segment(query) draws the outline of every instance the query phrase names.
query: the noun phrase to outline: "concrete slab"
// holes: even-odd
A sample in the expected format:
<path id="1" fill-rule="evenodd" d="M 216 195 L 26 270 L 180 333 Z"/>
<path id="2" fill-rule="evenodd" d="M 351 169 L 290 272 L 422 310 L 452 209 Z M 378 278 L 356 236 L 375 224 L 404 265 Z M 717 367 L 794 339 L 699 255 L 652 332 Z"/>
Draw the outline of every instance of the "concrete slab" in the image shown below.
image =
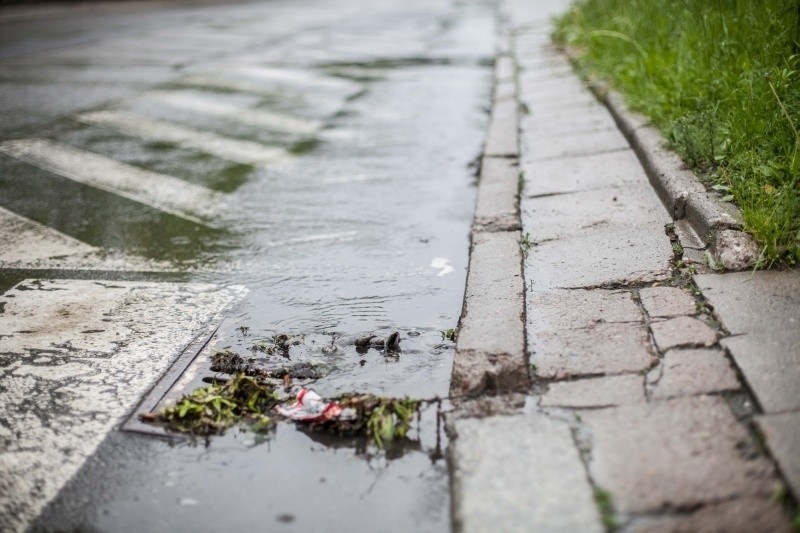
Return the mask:
<path id="1" fill-rule="evenodd" d="M 671 220 L 648 184 L 642 183 L 619 187 L 614 187 L 535 198 L 525 199 L 523 210 L 525 219 L 530 221 L 529 231 L 535 242 L 579 235 L 590 229 L 611 229 L 627 227 L 645 222 L 658 221 L 667 225 Z"/>
<path id="2" fill-rule="evenodd" d="M 659 350 L 663 352 L 672 348 L 683 346 L 712 346 L 717 342 L 718 333 L 702 321 L 696 318 L 683 316 L 651 324 L 654 340 Z"/>
<path id="3" fill-rule="evenodd" d="M 474 223 L 477 229 L 487 231 L 501 231 L 518 230 L 520 226 L 518 203 L 519 179 L 519 167 L 514 160 L 507 158 L 500 158 L 486 157 L 482 161 Z"/>
<path id="4" fill-rule="evenodd" d="M 523 134 L 521 138 L 522 145 L 527 148 L 538 139 L 544 136 L 550 135 L 569 136 L 601 131 L 612 131 L 617 129 L 616 125 L 608 114 L 603 112 L 594 112 L 583 115 L 544 117 L 535 117 L 528 113 L 522 115 L 520 121 Z"/>
<path id="5" fill-rule="evenodd" d="M 524 326 L 524 284 L 521 268 L 520 232 L 474 233 L 465 297 L 464 309 L 460 322 L 451 385 L 451 395 L 475 394 L 485 390 L 507 391 L 525 389 L 528 385 L 528 375 L 525 349 Z"/>
<path id="6" fill-rule="evenodd" d="M 800 412 L 789 412 L 791 413 L 773 414 L 756 417 L 757 424 L 766 438 L 766 444 L 772 456 L 776 461 L 781 472 L 796 499 L 800 496 Z"/>
<path id="7" fill-rule="evenodd" d="M 643 317 L 630 292 L 599 289 L 590 290 L 577 289 L 573 290 L 558 290 L 546 292 L 529 292 L 527 299 L 527 317 L 528 323 L 533 331 L 542 331 L 583 328 L 602 323 L 641 322 Z"/>
<path id="8" fill-rule="evenodd" d="M 736 421 L 724 399 L 717 397 L 701 396 L 639 405 L 630 405 L 601 410 L 581 412 L 582 421 L 587 424 L 593 439 L 590 468 L 595 484 L 611 493 L 615 509 L 622 513 L 644 513 L 679 507 L 689 507 L 742 496 L 770 496 L 778 483 L 771 462 L 765 457 L 755 455 L 755 446 L 746 430 Z"/>
<path id="9" fill-rule="evenodd" d="M 722 325 L 734 336 L 721 342 L 728 349 L 763 409 L 769 413 L 800 409 L 800 314 L 800 273 L 796 270 L 783 271 L 766 271 L 695 275 L 698 286 L 713 308 Z"/>
<path id="10" fill-rule="evenodd" d="M 701 349 L 683 350 L 678 349 L 668 351 L 664 357 L 662 370 L 663 374 L 651 392 L 651 397 L 657 400 L 681 396 L 712 393 L 740 389 L 740 385 L 733 369 L 722 351 L 711 349 Z"/>
<path id="11" fill-rule="evenodd" d="M 596 324 L 589 328 L 539 332 L 530 330 L 529 337 L 530 361 L 536 376 L 549 379 L 567 379 L 571 377 L 636 372 L 642 372 L 652 367 L 656 361 L 650 350 L 650 342 L 646 327 L 640 324 L 620 323 Z"/>
<path id="12" fill-rule="evenodd" d="M 585 156 L 612 151 L 630 149 L 629 144 L 619 131 L 611 130 L 602 130 L 600 131 L 564 136 L 537 136 L 532 139 L 525 139 L 525 145 L 532 147 L 529 156 L 532 161 Z M 533 112 L 535 118 L 537 113 Z"/>
<path id="13" fill-rule="evenodd" d="M 552 419 L 542 414 L 458 420 L 455 424 L 456 439 L 451 442 L 450 455 L 452 468 L 454 529 L 459 532 L 480 532 L 501 530 L 508 532 L 546 531 L 551 532 L 599 532 L 603 530 L 584 467 L 567 423 Z"/>
<path id="14" fill-rule="evenodd" d="M 528 198 L 611 187 L 620 187 L 632 184 L 647 184 L 646 178 L 634 153 L 629 150 L 606 153 L 572 159 L 561 159 L 533 162 L 528 158 L 527 151 L 523 151 L 521 169 L 524 173 L 525 179 L 524 197 Z"/>
<path id="15" fill-rule="evenodd" d="M 667 318 L 686 315 L 693 315 L 697 313 L 697 308 L 695 300 L 692 294 L 680 288 L 674 287 L 651 287 L 644 288 L 639 291 L 641 302 L 646 311 L 651 318 Z"/>
<path id="16" fill-rule="evenodd" d="M 518 105 L 516 100 L 504 100 L 497 103 L 493 106 L 487 136 L 486 144 L 484 148 L 484 156 L 506 157 L 518 155 L 519 149 L 518 126 Z"/>
<path id="17" fill-rule="evenodd" d="M 108 432 L 115 427 L 179 354 L 242 290 L 236 288 L 224 289 L 202 284 L 25 280 L 0 297 L 4 311 L 0 316 L 0 336 L 3 340 L 0 350 L 0 386 L 4 391 L 4 408 L 0 414 L 0 520 L 13 531 L 30 522 L 94 451 Z"/>
<path id="18" fill-rule="evenodd" d="M 540 400 L 541 407 L 558 407 L 577 408 L 604 407 L 643 402 L 645 401 L 644 387 L 644 378 L 640 375 L 623 375 L 554 383 L 550 385 L 548 390 Z"/>
<path id="19" fill-rule="evenodd" d="M 578 236 L 540 243 L 530 249 L 526 262 L 526 277 L 533 290 L 603 286 L 655 281 L 667 279 L 672 249 L 660 223 L 650 223 L 621 229 L 607 230 L 599 229 L 586 231 Z M 533 227 L 534 223 L 525 217 L 523 221 L 523 228 Z"/>
<path id="20" fill-rule="evenodd" d="M 725 338 L 719 344 L 728 349 L 737 366 L 741 371 L 763 410 L 768 413 L 774 413 L 800 409 L 800 355 L 798 348 L 800 340 L 787 340 L 783 338 L 765 338 L 754 335 Z"/>
<path id="21" fill-rule="evenodd" d="M 701 533 L 734 532 L 741 533 L 756 532 L 789 533 L 792 529 L 780 506 L 770 498 L 746 497 L 707 506 L 688 514 L 676 515 L 654 518 L 643 518 L 635 521 L 626 531 L 633 533 Z"/>

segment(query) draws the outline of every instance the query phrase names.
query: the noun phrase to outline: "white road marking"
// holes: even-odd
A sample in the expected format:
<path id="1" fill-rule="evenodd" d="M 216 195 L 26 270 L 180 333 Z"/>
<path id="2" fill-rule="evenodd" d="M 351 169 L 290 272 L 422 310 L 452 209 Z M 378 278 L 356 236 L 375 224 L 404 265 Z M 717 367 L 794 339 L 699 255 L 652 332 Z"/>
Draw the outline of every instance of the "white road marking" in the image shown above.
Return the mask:
<path id="1" fill-rule="evenodd" d="M 347 232 L 329 233 L 319 234 L 293 238 L 284 240 L 267 242 L 264 246 L 271 247 L 275 247 L 296 244 L 300 244 L 331 240 L 336 241 L 343 241 L 350 240 L 358 233 L 355 231 L 345 231 Z"/>
<path id="2" fill-rule="evenodd" d="M 310 120 L 262 110 L 244 108 L 224 103 L 214 99 L 191 94 L 163 91 L 154 91 L 143 94 L 143 98 L 167 104 L 172 107 L 193 111 L 198 113 L 231 119 L 237 122 L 290 133 L 310 134 L 319 130 L 323 125 L 320 121 Z"/>
<path id="3" fill-rule="evenodd" d="M 126 271 L 153 272 L 168 272 L 175 271 L 174 267 L 168 263 L 120 253 L 110 253 L 69 236 L 49 227 L 0 207 L 0 268 L 51 269 Z"/>
<path id="4" fill-rule="evenodd" d="M 4 310 L 0 315 L 0 334 L 4 363 L 0 370 L 0 386 L 3 391 L 3 407 L 0 411 L 0 522 L 7 531 L 22 531 L 92 455 L 107 434 L 115 428 L 196 335 L 217 322 L 220 311 L 245 293 L 241 287 L 219 289 L 213 285 L 172 283 L 122 282 L 108 283 L 72 280 L 26 280 L 0 297 Z"/>
<path id="5" fill-rule="evenodd" d="M 84 151 L 45 139 L 26 139 L 0 143 L 0 151 L 31 164 L 80 183 L 113 193 L 195 223 L 208 224 L 219 215 L 226 202 L 225 195 L 202 186 L 190 183 L 174 177 L 153 172 L 119 162 L 94 153 Z"/>
<path id="6" fill-rule="evenodd" d="M 355 82 L 343 79 L 331 77 L 304 70 L 288 69 L 269 67 L 250 66 L 231 69 L 232 74 L 241 76 L 264 82 L 293 86 L 305 86 L 318 87 L 330 90 L 342 91 L 349 94 L 353 94 L 361 90 L 361 86 Z"/>
<path id="7" fill-rule="evenodd" d="M 123 111 L 99 111 L 78 115 L 78 119 L 86 123 L 100 125 L 110 126 L 126 134 L 139 137 L 145 140 L 172 143 L 185 148 L 201 151 L 231 161 L 256 166 L 265 165 L 287 154 L 285 149 L 249 141 L 224 137 L 210 132 L 198 130 L 163 121 L 145 118 Z"/>

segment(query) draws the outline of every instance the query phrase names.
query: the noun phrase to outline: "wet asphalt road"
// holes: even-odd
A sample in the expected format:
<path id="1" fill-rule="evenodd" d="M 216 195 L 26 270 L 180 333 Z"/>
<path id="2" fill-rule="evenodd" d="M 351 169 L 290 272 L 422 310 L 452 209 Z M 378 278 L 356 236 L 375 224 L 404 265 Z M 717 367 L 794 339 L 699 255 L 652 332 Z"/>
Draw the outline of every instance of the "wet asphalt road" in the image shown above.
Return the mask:
<path id="1" fill-rule="evenodd" d="M 37 276 L 172 279 L 246 287 L 248 295 L 227 314 L 216 343 L 244 351 L 255 341 L 278 332 L 328 335 L 337 340 L 372 331 L 420 331 L 419 340 L 398 361 L 347 352 L 330 361 L 328 374 L 311 385 L 324 394 L 354 391 L 423 398 L 446 396 L 453 350 L 436 332 L 456 326 L 461 309 L 474 195 L 472 162 L 479 153 L 485 130 L 495 31 L 495 12 L 491 1 L 298 1 L 219 3 L 142 2 L 79 7 L 28 16 L 0 14 L 0 208 L 108 253 L 132 258 L 128 269 L 84 271 L 72 264 L 3 264 L 0 285 L 5 289 L 20 280 Z M 436 405 L 425 411 L 407 446 L 376 454 L 354 440 L 320 440 L 283 423 L 266 443 L 234 430 L 204 446 L 180 443 L 115 430 L 34 524 L 36 530 L 167 531 L 238 529 L 317 531 L 442 531 L 450 529 L 447 468 L 440 454 L 445 438 L 436 425 Z M 152 185 L 165 176 L 176 179 L 170 192 Z M 108 179 L 124 174 L 126 184 Z"/>

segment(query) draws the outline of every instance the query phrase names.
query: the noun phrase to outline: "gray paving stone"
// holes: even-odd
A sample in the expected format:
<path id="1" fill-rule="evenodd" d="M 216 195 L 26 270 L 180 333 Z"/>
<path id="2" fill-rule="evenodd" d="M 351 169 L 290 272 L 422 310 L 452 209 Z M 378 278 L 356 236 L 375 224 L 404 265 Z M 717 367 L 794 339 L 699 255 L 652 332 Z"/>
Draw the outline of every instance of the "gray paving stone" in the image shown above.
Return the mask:
<path id="1" fill-rule="evenodd" d="M 511 57 L 507 55 L 500 55 L 496 58 L 495 65 L 495 78 L 496 82 L 505 82 L 514 80 L 514 73 L 515 69 L 513 61 Z"/>
<path id="2" fill-rule="evenodd" d="M 455 424 L 457 438 L 449 445 L 452 469 L 454 530 L 458 532 L 483 532 L 487 531 L 522 532 L 536 531 L 559 532 L 599 532 L 603 531 L 584 467 L 575 445 L 568 425 L 541 414 L 458 420 Z"/>
<path id="3" fill-rule="evenodd" d="M 787 482 L 796 498 L 800 497 L 800 411 L 787 413 L 766 415 L 757 417 L 756 421 L 766 438 L 766 443 L 784 478 Z"/>
<path id="4" fill-rule="evenodd" d="M 601 109 L 594 112 L 576 115 L 547 117 L 547 118 L 535 117 L 529 113 L 521 115 L 520 121 L 523 134 L 521 141 L 523 146 L 527 148 L 544 136 L 565 136 L 586 134 L 591 132 L 616 130 L 617 127 L 608 113 Z"/>
<path id="5" fill-rule="evenodd" d="M 707 393 L 711 393 L 739 389 L 740 385 L 734 371 L 725 356 L 723 351 L 712 349 L 675 349 L 667 352 L 664 357 L 662 376 L 652 391 L 652 399 L 661 399 Z"/>
<path id="6" fill-rule="evenodd" d="M 526 146 L 530 146 L 529 160 L 535 161 L 559 158 L 569 158 L 579 156 L 583 156 L 612 151 L 629 149 L 628 141 L 618 131 L 610 130 L 602 130 L 591 132 L 564 136 L 542 135 L 526 141 Z M 534 117 L 541 114 L 534 110 L 533 113 Z"/>
<path id="7" fill-rule="evenodd" d="M 657 347 L 661 352 L 680 346 L 712 346 L 717 342 L 718 334 L 704 322 L 696 318 L 684 316 L 650 324 Z"/>
<path id="8" fill-rule="evenodd" d="M 451 395 L 475 394 L 485 390 L 507 391 L 525 389 L 528 384 L 528 377 L 524 333 L 524 283 L 521 270 L 520 232 L 474 233 L 465 298 L 464 311 L 460 322 L 451 385 Z"/>
<path id="9" fill-rule="evenodd" d="M 619 229 L 607 230 L 601 229 L 589 230 L 578 236 L 540 243 L 529 250 L 526 262 L 526 277 L 533 290 L 557 288 L 594 287 L 602 285 L 657 281 L 668 278 L 669 264 L 673 250 L 660 222 Z M 526 217 L 522 220 L 524 229 L 533 227 L 535 223 Z"/>
<path id="10" fill-rule="evenodd" d="M 516 100 L 503 100 L 493 105 L 484 152 L 484 156 L 517 156 L 519 151 L 518 144 L 518 119 L 517 110 L 518 106 Z"/>
<path id="11" fill-rule="evenodd" d="M 800 356 L 798 348 L 800 340 L 790 340 L 785 337 L 777 338 L 760 337 L 755 335 L 746 335 L 722 339 L 721 344 L 729 351 L 764 411 L 770 413 L 800 409 Z"/>
<path id="12" fill-rule="evenodd" d="M 718 397 L 700 396 L 646 404 L 638 404 L 600 410 L 581 412 L 582 421 L 587 424 L 593 439 L 590 468 L 595 484 L 611 493 L 616 510 L 622 513 L 641 513 L 654 512 L 671 507 L 688 507 L 741 496 L 770 496 L 775 489 L 777 480 L 771 463 L 762 456 L 748 457 L 746 451 L 754 449 L 749 434 L 736 420 L 724 400 Z"/>
<path id="13" fill-rule="evenodd" d="M 540 405 L 544 407 L 561 407 L 576 408 L 603 407 L 643 402 L 645 401 L 644 388 L 644 378 L 640 375 L 622 375 L 553 383 L 540 400 Z"/>
<path id="14" fill-rule="evenodd" d="M 694 278 L 703 294 L 709 301 L 725 327 L 732 334 L 764 334 L 768 336 L 779 335 L 783 332 L 793 333 L 800 332 L 800 270 L 776 271 L 762 271 L 696 275 Z"/>
<path id="15" fill-rule="evenodd" d="M 788 533 L 792 530 L 780 506 L 770 498 L 759 498 L 748 497 L 726 502 L 705 506 L 689 514 L 640 519 L 625 531 L 631 533 L 753 533 L 757 532 Z"/>
<path id="16" fill-rule="evenodd" d="M 652 367 L 657 360 L 651 355 L 649 338 L 646 329 L 642 324 L 630 323 L 608 323 L 580 329 L 549 331 L 529 331 L 530 361 L 537 376 L 549 379 L 566 379 L 570 377 L 643 371 Z"/>
<path id="17" fill-rule="evenodd" d="M 652 287 L 640 289 L 640 298 L 643 306 L 648 314 L 652 318 L 666 318 L 687 315 L 694 315 L 697 311 L 696 304 L 693 295 L 683 289 L 675 287 Z"/>
<path id="18" fill-rule="evenodd" d="M 727 347 L 764 410 L 770 412 L 800 409 L 800 311 L 800 273 L 795 270 L 783 271 L 765 271 L 699 275 L 694 277 L 703 294 L 714 308 L 715 313 L 725 328 L 735 336 L 724 340 L 722 344 Z"/>
<path id="19" fill-rule="evenodd" d="M 496 84 L 494 91 L 494 101 L 497 102 L 504 100 L 514 99 L 516 95 L 516 88 L 513 82 L 504 82 Z"/>
<path id="20" fill-rule="evenodd" d="M 525 177 L 524 193 L 526 197 L 532 197 L 612 187 L 618 187 L 634 184 L 647 184 L 647 180 L 634 153 L 630 150 L 605 153 L 573 159 L 561 159 L 534 162 L 529 160 L 524 142 L 525 137 L 523 133 L 522 171 Z"/>
<path id="21" fill-rule="evenodd" d="M 475 227 L 482 230 L 499 231 L 518 230 L 520 226 L 518 207 L 519 169 L 514 160 L 507 158 L 497 158 L 485 157 L 482 162 L 480 179 L 478 190 L 475 217 Z"/>
<path id="22" fill-rule="evenodd" d="M 576 289 L 574 290 L 560 290 L 544 292 L 529 292 L 527 299 L 527 319 L 533 330 L 540 331 L 583 328 L 605 322 L 642 322 L 642 315 L 630 292 L 599 289 L 590 290 Z"/>
<path id="23" fill-rule="evenodd" d="M 532 221 L 528 231 L 536 242 L 583 234 L 587 229 L 601 228 L 606 229 L 626 227 L 636 224 L 657 221 L 667 224 L 671 221 L 649 184 L 643 183 L 619 187 L 597 189 L 525 200 L 523 207 L 526 220 Z"/>

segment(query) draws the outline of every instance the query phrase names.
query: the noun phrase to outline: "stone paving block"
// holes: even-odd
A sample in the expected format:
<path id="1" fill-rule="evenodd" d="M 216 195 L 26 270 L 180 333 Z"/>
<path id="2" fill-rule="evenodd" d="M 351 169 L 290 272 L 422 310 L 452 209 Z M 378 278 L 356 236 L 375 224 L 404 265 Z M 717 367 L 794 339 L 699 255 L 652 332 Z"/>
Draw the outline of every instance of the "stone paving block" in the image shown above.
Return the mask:
<path id="1" fill-rule="evenodd" d="M 495 65 L 495 78 L 496 82 L 506 82 L 514 80 L 514 73 L 515 69 L 513 61 L 511 57 L 507 55 L 500 55 L 496 58 Z"/>
<path id="2" fill-rule="evenodd" d="M 667 318 L 688 315 L 693 315 L 697 313 L 696 303 L 692 294 L 680 288 L 674 287 L 649 287 L 640 290 L 640 298 L 643 306 L 648 314 L 652 318 Z"/>
<path id="3" fill-rule="evenodd" d="M 800 332 L 800 271 L 795 270 L 779 271 L 762 271 L 696 275 L 694 278 L 703 294 L 711 303 L 725 328 L 733 335 L 746 334 L 762 334 L 772 337 Z"/>
<path id="4" fill-rule="evenodd" d="M 646 185 L 647 180 L 634 153 L 629 150 L 612 152 L 572 159 L 561 159 L 533 162 L 528 159 L 524 144 L 525 136 L 523 131 L 523 154 L 521 168 L 525 177 L 524 193 L 526 197 L 532 197 L 612 187 L 621 187 L 633 184 Z"/>
<path id="5" fill-rule="evenodd" d="M 570 377 L 643 371 L 652 367 L 656 361 L 650 350 L 650 343 L 646 328 L 642 324 L 618 323 L 608 323 L 580 329 L 549 331 L 529 331 L 529 347 L 531 351 L 531 363 L 537 376 L 549 379 L 565 379 Z"/>
<path id="6" fill-rule="evenodd" d="M 26 280 L 5 293 L 0 302 L 3 311 L 0 315 L 0 388 L 3 392 L 3 407 L 0 414 L 0 516 L 12 516 L 21 523 L 28 523 L 79 469 L 112 428 L 116 427 L 170 364 L 218 312 L 241 294 L 242 288 L 221 289 L 206 284 L 62 280 Z"/>
<path id="7" fill-rule="evenodd" d="M 474 394 L 487 389 L 507 391 L 523 389 L 528 386 L 528 377 L 524 333 L 524 283 L 521 270 L 520 232 L 516 232 L 474 233 L 465 298 L 464 311 L 460 324 L 451 384 L 451 393 L 455 395 Z"/>
<path id="8" fill-rule="evenodd" d="M 526 146 L 531 146 L 529 157 L 532 161 L 546 160 L 557 158 L 568 158 L 595 154 L 617 150 L 629 149 L 628 141 L 618 131 L 610 130 L 602 130 L 593 132 L 562 136 L 543 135 L 526 142 Z M 534 116 L 538 115 L 535 110 Z"/>
<path id="9" fill-rule="evenodd" d="M 723 340 L 722 344 L 728 348 L 734 360 L 765 411 L 770 412 L 800 409 L 800 311 L 800 274 L 795 270 L 782 271 L 765 271 L 699 275 L 694 277 L 703 294 L 708 300 L 722 324 L 734 336 Z"/>
<path id="10" fill-rule="evenodd" d="M 599 532 L 603 530 L 584 467 L 567 424 L 539 413 L 531 415 L 503 416 L 479 419 L 465 419 L 454 422 L 457 437 L 449 446 L 452 477 L 454 530 L 463 533 L 493 531 L 516 532 L 542 531 L 553 532 Z"/>
<path id="11" fill-rule="evenodd" d="M 766 444 L 772 456 L 776 461 L 783 476 L 789 485 L 796 499 L 800 497 L 800 411 L 786 413 L 765 415 L 756 418 L 759 427 L 766 438 Z"/>
<path id="12" fill-rule="evenodd" d="M 651 324 L 654 339 L 658 348 L 661 352 L 680 346 L 713 346 L 717 341 L 718 337 L 718 333 L 711 328 L 704 322 L 696 318 L 683 316 Z"/>
<path id="13" fill-rule="evenodd" d="M 755 449 L 750 436 L 741 424 L 737 422 L 725 401 L 719 397 L 699 396 L 645 404 L 636 404 L 607 409 L 581 412 L 582 421 L 587 424 L 592 437 L 590 470 L 596 485 L 610 492 L 616 511 L 623 513 L 646 513 L 677 507 L 689 507 L 735 497 L 771 495 L 778 484 L 771 462 L 762 456 L 751 456 Z"/>
<path id="14" fill-rule="evenodd" d="M 788 533 L 792 530 L 780 506 L 770 498 L 760 498 L 746 497 L 726 502 L 705 506 L 692 513 L 654 518 L 637 519 L 626 531 L 630 533 L 753 533 L 759 532 Z"/>
<path id="15" fill-rule="evenodd" d="M 544 292 L 529 292 L 527 299 L 527 320 L 534 331 L 544 331 L 560 329 L 572 329 L 588 327 L 601 323 L 628 322 L 642 322 L 642 315 L 630 292 L 599 289 L 590 290 L 577 289 L 573 290 L 560 290 Z"/>
<path id="16" fill-rule="evenodd" d="M 686 350 L 674 349 L 665 353 L 662 371 L 664 373 L 652 391 L 652 399 L 662 399 L 706 393 L 711 393 L 739 389 L 740 385 L 733 369 L 721 350 L 709 349 L 690 349 Z"/>
<path id="17" fill-rule="evenodd" d="M 667 279 L 672 250 L 669 240 L 663 231 L 663 225 L 659 223 L 650 223 L 626 228 L 589 230 L 578 236 L 540 243 L 530 248 L 526 262 L 526 278 L 534 291 L 555 288 L 595 287 L 600 285 L 655 281 Z M 524 228 L 534 227 L 535 222 L 526 217 L 522 219 Z"/>
<path id="18" fill-rule="evenodd" d="M 643 402 L 645 401 L 644 388 L 644 378 L 640 375 L 622 375 L 553 383 L 540 401 L 541 407 L 563 407 L 574 408 L 603 407 Z"/>
<path id="19" fill-rule="evenodd" d="M 601 109 L 594 112 L 577 115 L 559 116 L 544 118 L 523 113 L 520 118 L 522 130 L 522 145 L 528 149 L 539 139 L 544 136 L 562 136 L 577 135 L 601 131 L 612 131 L 618 129 L 612 118 L 608 113 Z"/>
<path id="20" fill-rule="evenodd" d="M 756 397 L 763 410 L 768 413 L 800 409 L 800 349 L 800 340 L 793 341 L 782 338 L 765 338 L 754 335 L 745 335 L 723 339 L 721 343 L 730 353 Z"/>
<path id="21" fill-rule="evenodd" d="M 501 157 L 518 155 L 519 150 L 518 145 L 518 106 L 516 100 L 504 100 L 493 104 L 487 136 L 486 144 L 484 150 L 484 156 L 499 156 Z"/>
<path id="22" fill-rule="evenodd" d="M 478 190 L 475 217 L 475 227 L 483 230 L 498 231 L 518 230 L 520 226 L 518 209 L 519 169 L 514 160 L 507 158 L 495 158 L 487 157 L 482 160 L 480 180 Z"/>
<path id="23" fill-rule="evenodd" d="M 529 231 L 535 242 L 582 234 L 588 229 L 602 228 L 607 229 L 624 227 L 650 221 L 659 221 L 666 225 L 671 219 L 648 184 L 642 183 L 621 187 L 606 188 L 537 198 L 526 199 L 523 206 L 526 220 L 532 221 Z"/>
<path id="24" fill-rule="evenodd" d="M 494 97 L 493 95 L 494 102 L 498 102 L 503 100 L 507 100 L 515 98 L 516 94 L 516 88 L 513 82 L 505 82 L 496 84 L 494 91 Z"/>

